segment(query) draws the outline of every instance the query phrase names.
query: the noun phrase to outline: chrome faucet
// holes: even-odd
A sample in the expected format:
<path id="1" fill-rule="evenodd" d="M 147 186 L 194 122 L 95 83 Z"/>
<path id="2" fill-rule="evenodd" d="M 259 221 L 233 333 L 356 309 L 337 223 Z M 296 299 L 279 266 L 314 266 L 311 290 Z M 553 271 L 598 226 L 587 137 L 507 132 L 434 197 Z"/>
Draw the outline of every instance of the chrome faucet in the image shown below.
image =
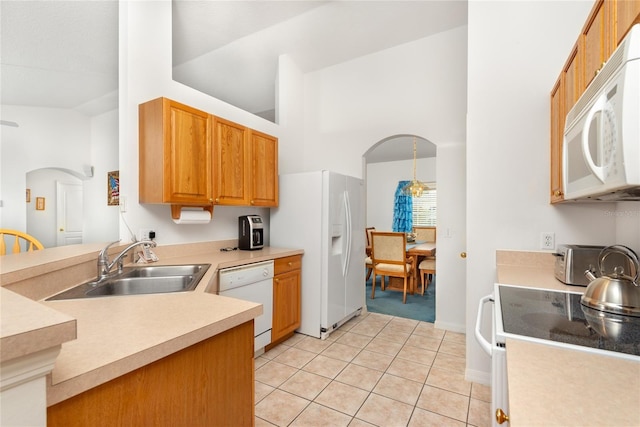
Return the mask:
<path id="1" fill-rule="evenodd" d="M 152 241 L 138 241 L 131 244 L 115 257 L 113 261 L 109 263 L 108 249 L 115 244 L 120 242 L 120 240 L 111 243 L 101 250 L 98 257 L 97 266 L 97 279 L 100 281 L 108 277 L 113 266 L 117 264 L 118 272 L 121 273 L 123 269 L 124 258 L 131 249 L 139 245 L 144 245 L 152 247 L 156 247 L 156 242 Z"/>

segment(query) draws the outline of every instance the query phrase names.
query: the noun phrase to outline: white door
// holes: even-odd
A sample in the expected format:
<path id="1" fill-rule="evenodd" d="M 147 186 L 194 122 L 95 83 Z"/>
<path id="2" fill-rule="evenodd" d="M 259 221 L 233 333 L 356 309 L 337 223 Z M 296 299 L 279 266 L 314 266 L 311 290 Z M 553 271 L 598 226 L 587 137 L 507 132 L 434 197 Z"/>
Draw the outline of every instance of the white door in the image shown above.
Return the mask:
<path id="1" fill-rule="evenodd" d="M 76 244 L 82 243 L 83 239 L 83 187 L 82 183 L 68 183 L 56 181 L 57 215 L 57 246 Z"/>

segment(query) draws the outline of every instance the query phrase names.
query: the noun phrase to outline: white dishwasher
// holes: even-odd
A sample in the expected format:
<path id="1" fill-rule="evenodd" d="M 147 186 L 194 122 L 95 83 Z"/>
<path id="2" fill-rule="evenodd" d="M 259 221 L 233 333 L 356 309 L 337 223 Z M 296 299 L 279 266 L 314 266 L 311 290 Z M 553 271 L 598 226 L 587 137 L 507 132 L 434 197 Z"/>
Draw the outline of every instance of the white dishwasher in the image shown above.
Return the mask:
<path id="1" fill-rule="evenodd" d="M 263 314 L 254 320 L 254 353 L 271 343 L 272 318 L 273 306 L 273 287 L 274 263 L 272 260 L 263 262 L 256 263 L 235 267 L 223 269 L 219 270 L 219 295 L 259 303 L 263 305 Z"/>

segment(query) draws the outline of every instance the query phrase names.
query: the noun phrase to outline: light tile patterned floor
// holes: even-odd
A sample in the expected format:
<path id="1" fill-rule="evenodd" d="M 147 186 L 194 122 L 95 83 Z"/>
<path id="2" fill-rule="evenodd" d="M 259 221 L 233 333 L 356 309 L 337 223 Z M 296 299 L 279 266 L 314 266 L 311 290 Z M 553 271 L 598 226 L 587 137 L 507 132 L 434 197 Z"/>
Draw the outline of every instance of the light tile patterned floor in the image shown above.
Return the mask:
<path id="1" fill-rule="evenodd" d="M 257 358 L 255 366 L 256 426 L 373 426 L 384 427 L 407 426 L 490 426 L 490 387 L 465 381 L 465 335 L 433 328 L 434 324 L 380 314 L 368 313 L 353 319 L 331 334 L 326 341 L 299 334 Z"/>

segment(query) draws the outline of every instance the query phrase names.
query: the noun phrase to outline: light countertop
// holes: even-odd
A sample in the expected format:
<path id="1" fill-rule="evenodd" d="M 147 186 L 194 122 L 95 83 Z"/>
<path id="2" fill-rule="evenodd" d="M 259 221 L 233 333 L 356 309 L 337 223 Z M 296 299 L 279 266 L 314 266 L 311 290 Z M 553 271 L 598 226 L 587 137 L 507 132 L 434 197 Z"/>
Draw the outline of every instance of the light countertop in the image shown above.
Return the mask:
<path id="1" fill-rule="evenodd" d="M 266 248 L 256 251 L 240 251 L 220 252 L 220 247 L 229 246 L 229 242 L 207 242 L 154 248 L 161 260 L 156 264 L 207 263 L 211 266 L 195 290 L 190 292 L 48 301 L 43 299 L 95 277 L 97 253 L 104 245 L 80 245 L 2 257 L 2 294 L 2 360 L 22 356 L 38 350 L 38 346 L 64 343 L 47 386 L 47 406 L 52 405 L 248 321 L 262 314 L 262 305 L 217 295 L 217 269 L 300 254 L 301 250 Z"/>
<path id="2" fill-rule="evenodd" d="M 508 338 L 506 344 L 510 426 L 640 426 L 640 357 L 635 360 L 628 360 L 603 354 L 599 354 Z M 526 287 L 583 293 L 587 287 L 565 285 L 554 277 L 555 257 L 549 252 L 496 251 L 497 283 Z"/>

